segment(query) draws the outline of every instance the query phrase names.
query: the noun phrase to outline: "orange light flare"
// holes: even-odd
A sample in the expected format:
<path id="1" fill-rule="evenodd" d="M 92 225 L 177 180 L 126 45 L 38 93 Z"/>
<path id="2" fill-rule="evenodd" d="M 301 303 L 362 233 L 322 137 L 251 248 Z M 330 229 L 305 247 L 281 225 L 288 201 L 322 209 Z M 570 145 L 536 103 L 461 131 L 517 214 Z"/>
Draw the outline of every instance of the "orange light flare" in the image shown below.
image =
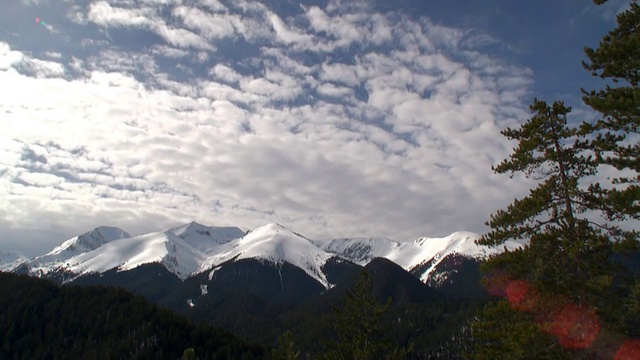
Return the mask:
<path id="1" fill-rule="evenodd" d="M 623 343 L 618 350 L 614 356 L 614 360 L 635 360 L 640 359 L 640 339 L 632 339 L 634 340 L 629 340 Z"/>
<path id="2" fill-rule="evenodd" d="M 561 296 L 546 296 L 542 298 L 534 286 L 525 280 L 513 280 L 504 272 L 497 271 L 488 275 L 485 281 L 486 288 L 493 296 L 504 296 L 515 310 L 532 313 L 536 318 L 541 330 L 554 335 L 563 347 L 569 349 L 585 349 L 592 345 L 600 333 L 601 325 L 595 310 L 586 306 L 575 305 L 566 298 Z M 628 346 L 620 351 L 625 351 L 623 354 L 633 351 L 640 353 L 640 342 Z M 640 355 L 629 359 L 640 359 Z"/>
<path id="3" fill-rule="evenodd" d="M 573 304 L 567 304 L 556 312 L 552 319 L 550 326 L 550 331 L 558 340 L 563 347 L 570 349 L 583 349 L 588 347 L 594 342 L 601 330 L 601 325 L 597 315 L 594 310 L 586 307 Z"/>
<path id="4" fill-rule="evenodd" d="M 522 280 L 515 280 L 508 283 L 506 290 L 506 296 L 512 307 L 519 311 L 532 311 L 538 300 L 538 294 L 536 290 L 533 286 Z"/>

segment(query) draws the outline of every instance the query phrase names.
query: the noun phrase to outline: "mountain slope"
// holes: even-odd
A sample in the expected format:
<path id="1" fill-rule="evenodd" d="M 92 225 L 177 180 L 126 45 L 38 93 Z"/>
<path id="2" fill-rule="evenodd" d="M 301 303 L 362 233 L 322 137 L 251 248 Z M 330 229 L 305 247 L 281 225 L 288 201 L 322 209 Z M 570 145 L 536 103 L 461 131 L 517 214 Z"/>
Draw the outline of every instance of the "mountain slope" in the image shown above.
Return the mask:
<path id="1" fill-rule="evenodd" d="M 245 234 L 240 229 L 229 227 L 225 228 L 207 227 L 193 222 L 168 230 L 131 237 L 124 232 L 109 231 L 99 228 L 89 233 L 65 242 L 49 253 L 29 261 L 29 274 L 65 274 L 64 281 L 69 281 L 83 274 L 106 272 L 110 270 L 127 271 L 144 264 L 159 263 L 182 280 L 212 268 L 216 269 L 224 263 L 246 259 L 255 259 L 272 264 L 277 268 L 287 263 L 299 268 L 327 289 L 329 284 L 321 268 L 332 255 L 319 248 L 308 239 L 278 224 L 269 224 L 252 230 Z"/>
<path id="2" fill-rule="evenodd" d="M 244 233 L 239 228 L 231 227 L 209 227 L 192 222 L 187 224 L 161 232 L 156 232 L 110 242 L 94 250 L 79 255 L 68 260 L 65 265 L 65 270 L 77 274 L 96 272 L 101 273 L 116 268 L 120 271 L 130 270 L 144 264 L 155 263 L 160 263 L 171 272 L 183 280 L 194 274 L 201 272 L 207 268 L 206 261 L 209 254 L 216 254 L 233 240 L 241 237 Z"/>
<path id="3" fill-rule="evenodd" d="M 29 260 L 22 253 L 13 251 L 11 252 L 0 252 L 0 272 L 8 272 L 12 270 L 16 267 Z"/>
<path id="4" fill-rule="evenodd" d="M 419 248 L 419 255 L 413 257 L 411 263 L 399 264 L 409 271 L 413 270 L 428 263 L 430 265 L 423 270 L 419 276 L 421 281 L 427 282 L 432 273 L 445 258 L 450 255 L 455 254 L 474 259 L 484 259 L 491 255 L 503 252 L 505 248 L 510 251 L 518 248 L 523 245 L 514 241 L 508 241 L 501 247 L 490 247 L 476 244 L 475 241 L 480 238 L 477 234 L 466 232 L 456 232 L 444 238 L 420 238 L 412 243 Z M 395 262 L 393 255 L 390 259 Z"/>
<path id="5" fill-rule="evenodd" d="M 238 240 L 226 244 L 226 250 L 208 258 L 206 262 L 209 268 L 214 268 L 209 276 L 212 276 L 218 266 L 228 261 L 246 259 L 259 259 L 279 266 L 285 262 L 304 270 L 310 276 L 327 288 L 329 284 L 321 268 L 332 255 L 321 249 L 308 239 L 278 224 L 267 224 L 267 225 L 251 230 L 245 236 Z"/>
<path id="6" fill-rule="evenodd" d="M 81 254 L 68 260 L 64 266 L 64 270 L 77 274 L 96 272 L 102 273 L 115 268 L 122 271 L 133 269 L 141 265 L 151 263 L 160 263 L 177 276 L 183 280 L 198 270 L 205 257 L 203 253 L 195 249 L 184 240 L 170 231 L 152 233 L 111 242 L 92 251 Z"/>
<path id="7" fill-rule="evenodd" d="M 94 250 L 105 244 L 115 240 L 129 238 L 131 235 L 120 228 L 107 226 L 100 226 L 91 231 L 68 240 L 56 247 L 48 253 L 34 258 L 28 261 L 21 267 L 21 271 L 31 275 L 40 276 L 48 273 L 62 265 L 69 259 L 86 252 Z"/>
<path id="8" fill-rule="evenodd" d="M 268 224 L 244 233 L 237 227 L 209 227 L 192 222 L 174 228 L 133 237 L 119 228 L 99 227 L 90 232 L 66 241 L 48 253 L 21 264 L 14 272 L 48 277 L 61 282 L 66 282 L 90 273 L 104 273 L 111 270 L 128 271 L 144 264 L 159 263 L 181 280 L 205 272 L 212 278 L 222 265 L 245 259 L 255 259 L 280 271 L 285 263 L 300 269 L 326 289 L 332 286 L 323 268 L 330 258 L 337 256 L 363 266 L 378 257 L 390 260 L 431 286 L 437 288 L 451 282 L 455 274 L 475 274 L 477 266 L 464 266 L 467 259 L 473 262 L 504 250 L 476 245 L 477 234 L 465 232 L 458 232 L 442 238 L 420 238 L 412 242 L 399 242 L 386 238 L 363 238 L 337 239 L 326 242 L 312 241 L 278 224 Z M 519 243 L 509 242 L 504 246 L 510 250 L 519 247 Z"/>
<path id="9" fill-rule="evenodd" d="M 188 244 L 194 248 L 206 254 L 215 253 L 218 247 L 228 243 L 233 240 L 243 237 L 245 234 L 242 230 L 236 227 L 210 227 L 199 224 L 195 222 L 190 222 L 190 223 L 174 228 L 167 230 L 182 239 Z"/>
<path id="10" fill-rule="evenodd" d="M 386 238 L 370 238 L 360 237 L 358 238 L 350 238 L 334 239 L 324 244 L 321 243 L 318 245 L 328 252 L 336 254 L 357 264 L 363 266 L 370 262 L 373 259 L 379 257 L 386 257 L 395 250 L 402 246 L 399 242 Z"/>
<path id="11" fill-rule="evenodd" d="M 368 264 L 374 257 L 382 257 L 392 261 L 413 274 L 423 282 L 433 284 L 432 280 L 437 276 L 443 284 L 447 279 L 447 274 L 436 270 L 445 268 L 441 265 L 443 260 L 455 256 L 471 259 L 483 259 L 492 254 L 503 252 L 503 248 L 494 248 L 474 244 L 480 236 L 469 232 L 457 232 L 442 238 L 431 238 L 423 237 L 411 242 L 400 243 L 386 238 L 362 238 L 336 239 L 320 245 L 323 249 L 361 265 Z M 518 242 L 509 241 L 504 245 L 509 251 L 522 246 Z"/>
<path id="12" fill-rule="evenodd" d="M 158 263 L 183 280 L 193 274 L 205 270 L 201 267 L 209 253 L 217 253 L 218 248 L 243 235 L 242 230 L 232 227 L 217 228 L 205 226 L 192 222 L 187 224 L 161 232 L 155 232 L 133 237 L 123 230 L 113 227 L 99 227 L 90 232 L 68 240 L 48 253 L 30 260 L 21 266 L 16 272 L 39 276 L 46 276 L 57 280 L 69 281 L 81 275 L 91 273 L 102 273 L 110 270 L 127 271 L 144 264 Z"/>
<path id="13" fill-rule="evenodd" d="M 178 359 L 186 348 L 193 348 L 199 357 L 207 359 L 254 359 L 269 358 L 264 348 L 253 346 L 226 332 L 202 325 L 197 326 L 185 318 L 151 304 L 142 298 L 118 289 L 99 286 L 57 286 L 51 282 L 13 274 L 0 273 L 0 327 L 3 341 L 0 345 L 0 359 Z"/>

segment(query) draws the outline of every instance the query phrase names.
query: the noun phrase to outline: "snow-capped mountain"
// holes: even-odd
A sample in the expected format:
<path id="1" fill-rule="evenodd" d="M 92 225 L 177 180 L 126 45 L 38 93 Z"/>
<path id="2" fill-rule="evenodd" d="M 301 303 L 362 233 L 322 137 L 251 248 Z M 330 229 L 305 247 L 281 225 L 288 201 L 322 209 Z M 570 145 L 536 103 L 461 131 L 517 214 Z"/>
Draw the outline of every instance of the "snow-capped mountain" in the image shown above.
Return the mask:
<path id="1" fill-rule="evenodd" d="M 190 223 L 174 228 L 168 230 L 185 241 L 194 248 L 206 254 L 215 253 L 218 248 L 218 245 L 222 245 L 228 243 L 233 240 L 241 238 L 245 234 L 242 230 L 236 227 L 208 227 L 191 221 Z"/>
<path id="2" fill-rule="evenodd" d="M 226 262 L 247 259 L 255 259 L 278 267 L 285 263 L 298 267 L 326 288 L 329 284 L 321 268 L 333 255 L 320 248 L 308 239 L 278 224 L 267 224 L 245 233 L 237 227 L 209 227 L 193 222 L 184 225 L 166 230 L 132 237 L 121 229 L 101 227 L 81 236 L 68 240 L 48 253 L 28 261 L 28 272 L 33 275 L 62 274 L 63 281 L 70 281 L 84 274 L 95 273 L 103 273 L 109 270 L 127 271 L 144 264 L 158 263 L 183 280 L 191 276 L 210 269 L 214 271 Z"/>
<path id="3" fill-rule="evenodd" d="M 159 264 L 182 280 L 208 271 L 209 280 L 226 264 L 252 258 L 279 270 L 285 263 L 301 270 L 328 290 L 331 286 L 323 269 L 329 258 L 340 257 L 362 266 L 379 257 L 390 260 L 431 286 L 440 286 L 458 271 L 457 266 L 466 259 L 480 259 L 497 252 L 503 252 L 502 248 L 492 248 L 475 244 L 476 234 L 465 232 L 457 232 L 442 238 L 420 238 L 412 242 L 400 242 L 385 238 L 351 238 L 326 241 L 313 241 L 278 224 L 267 224 L 245 233 L 237 227 L 210 227 L 192 222 L 171 229 L 132 237 L 123 230 L 113 227 L 99 227 L 90 232 L 68 240 L 48 253 L 25 262 L 13 271 L 54 278 L 60 281 L 71 281 L 85 274 L 101 274 L 110 270 L 127 271 L 146 264 Z M 504 246 L 510 250 L 522 246 L 515 242 L 509 242 Z"/>
<path id="4" fill-rule="evenodd" d="M 329 284 L 321 268 L 332 255 L 320 248 L 308 239 L 278 224 L 272 223 L 252 230 L 240 239 L 226 244 L 226 250 L 210 257 L 207 261 L 205 267 L 214 268 L 230 260 L 237 260 L 253 258 L 279 265 L 286 262 L 303 270 L 310 276 L 327 288 Z"/>
<path id="5" fill-rule="evenodd" d="M 24 263 L 22 271 L 31 275 L 40 276 L 50 272 L 54 269 L 62 265 L 68 260 L 74 257 L 96 249 L 112 241 L 130 237 L 131 235 L 118 227 L 100 226 L 91 231 L 63 242 L 63 243 L 44 255 L 38 256 Z"/>
<path id="6" fill-rule="evenodd" d="M 96 249 L 68 259 L 60 269 L 74 274 L 81 274 L 97 272 L 101 273 L 116 268 L 121 271 L 129 270 L 148 263 L 159 263 L 163 265 L 170 271 L 183 280 L 198 270 L 205 257 L 203 253 L 190 245 L 183 239 L 177 236 L 172 231 L 164 231 L 113 241 Z"/>
<path id="7" fill-rule="evenodd" d="M 413 274 L 417 268 L 422 268 L 419 275 L 420 281 L 427 282 L 442 260 L 454 254 L 473 259 L 481 259 L 493 254 L 503 252 L 503 247 L 495 248 L 474 244 L 479 237 L 476 233 L 465 232 L 457 232 L 442 238 L 431 238 L 423 237 L 411 242 L 400 243 L 386 238 L 356 238 L 332 240 L 320 246 L 325 250 L 364 266 L 375 257 L 384 257 L 394 262 Z M 521 247 L 520 243 L 510 241 L 503 245 L 509 250 Z"/>
<path id="8" fill-rule="evenodd" d="M 120 271 L 130 270 L 144 264 L 155 263 L 160 263 L 171 272 L 183 280 L 196 273 L 206 270 L 204 265 L 211 254 L 218 254 L 232 240 L 241 237 L 244 233 L 238 228 L 227 227 L 223 228 L 209 227 L 192 222 L 181 226 L 164 231 L 151 233 L 112 241 L 91 251 L 83 253 L 68 259 L 57 271 L 63 271 L 74 274 L 101 273 L 116 268 Z"/>
<path id="9" fill-rule="evenodd" d="M 325 243 L 320 242 L 316 243 L 327 252 L 332 253 L 349 260 L 359 265 L 363 266 L 367 264 L 373 259 L 379 257 L 385 257 L 393 251 L 401 247 L 401 243 L 387 238 L 370 238 L 361 237 L 357 238 L 351 238 L 335 239 Z"/>
<path id="10" fill-rule="evenodd" d="M 14 268 L 28 260 L 22 253 L 13 251 L 11 252 L 0 252 L 0 271 L 7 272 L 13 270 Z"/>

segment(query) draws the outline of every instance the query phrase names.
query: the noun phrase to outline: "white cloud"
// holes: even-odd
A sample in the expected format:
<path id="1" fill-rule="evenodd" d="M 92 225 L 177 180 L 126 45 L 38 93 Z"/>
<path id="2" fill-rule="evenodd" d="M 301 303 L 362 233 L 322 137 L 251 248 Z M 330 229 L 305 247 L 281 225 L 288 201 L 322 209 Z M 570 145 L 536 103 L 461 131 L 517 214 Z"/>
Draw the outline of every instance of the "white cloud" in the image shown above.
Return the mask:
<path id="1" fill-rule="evenodd" d="M 353 89 L 345 87 L 338 87 L 332 84 L 326 83 L 328 84 L 323 84 L 317 87 L 316 90 L 319 93 L 323 95 L 332 97 L 343 98 L 353 95 L 354 92 Z"/>
<path id="2" fill-rule="evenodd" d="M 501 128 L 527 116 L 522 101 L 530 85 L 531 72 L 484 53 L 476 41 L 471 49 L 463 31 L 430 24 L 425 18 L 417 21 L 400 14 L 369 14 L 356 7 L 340 12 L 309 7 L 299 18 L 281 18 L 258 2 L 238 1 L 226 8 L 215 0 L 202 0 L 203 9 L 187 8 L 180 1 L 141 2 L 136 9 L 126 2 L 93 2 L 85 17 L 99 26 L 144 29 L 157 33 L 166 41 L 124 50 L 113 45 L 82 58 L 75 54 L 68 65 L 40 59 L 0 42 L 0 84 L 0 112 L 10 125 L 0 135 L 0 188 L 9 201 L 0 204 L 0 227 L 15 235 L 15 229 L 33 229 L 35 220 L 69 237 L 107 221 L 135 233 L 163 228 L 193 220 L 216 225 L 256 226 L 268 221 L 279 221 L 311 237 L 373 235 L 409 240 L 418 236 L 438 236 L 458 230 L 482 231 L 488 213 L 505 205 L 526 187 L 518 182 L 506 183 L 491 173 L 490 166 L 507 154 L 511 146 L 498 134 Z M 244 40 L 215 52 L 219 39 Z M 154 4 L 163 6 L 176 16 L 163 19 Z M 78 76 L 66 78 L 65 65 Z M 394 50 L 381 52 L 379 46 L 394 46 Z M 303 17 L 311 20 L 311 28 L 304 28 Z M 63 239 L 49 239 L 51 246 Z"/>
<path id="3" fill-rule="evenodd" d="M 217 0 L 200 0 L 200 3 L 209 9 L 215 12 L 223 12 L 227 10 L 225 6 Z"/>
<path id="4" fill-rule="evenodd" d="M 7 43 L 0 42 L 0 70 L 7 70 L 16 64 L 20 63 L 23 58 L 23 54 L 17 51 L 12 51 Z"/>
<path id="5" fill-rule="evenodd" d="M 210 15 L 203 11 L 196 8 L 190 8 L 183 6 L 173 9 L 173 14 L 181 18 L 186 25 L 195 31 L 197 31 L 207 39 L 219 39 L 233 36 L 235 33 L 234 25 L 223 15 Z"/>
<path id="6" fill-rule="evenodd" d="M 210 44 L 201 36 L 188 30 L 180 28 L 175 28 L 168 26 L 165 23 L 162 22 L 158 23 L 153 23 L 150 28 L 170 44 L 176 46 L 187 48 L 191 47 L 203 50 L 212 50 L 215 48 Z"/>
<path id="7" fill-rule="evenodd" d="M 330 64 L 324 63 L 322 67 L 321 79 L 325 81 L 330 81 L 344 84 L 353 87 L 357 86 L 361 83 L 356 72 L 358 69 L 351 66 L 345 64 L 337 63 Z"/>
<path id="8" fill-rule="evenodd" d="M 313 39 L 310 35 L 306 34 L 290 29 L 278 15 L 274 13 L 270 13 L 268 16 L 274 31 L 279 40 L 287 44 L 297 43 L 309 46 L 313 43 Z"/>
<path id="9" fill-rule="evenodd" d="M 172 58 L 182 58 L 188 56 L 190 53 L 186 50 L 172 47 L 164 45 L 157 45 L 152 47 L 152 53 L 156 55 L 161 55 L 165 57 Z"/>
<path id="10" fill-rule="evenodd" d="M 146 11 L 145 8 L 132 9 L 113 7 L 106 1 L 98 1 L 90 4 L 88 8 L 89 10 L 87 16 L 89 20 L 99 25 L 107 27 L 108 26 L 128 26 L 144 28 L 152 27 L 153 21 L 153 15 L 150 11 Z"/>
<path id="11" fill-rule="evenodd" d="M 202 36 L 183 28 L 178 28 L 170 26 L 161 18 L 157 12 L 157 8 L 151 7 L 134 7 L 130 8 L 118 7 L 112 7 L 107 1 L 98 1 L 90 4 L 88 8 L 87 19 L 96 24 L 105 27 L 129 27 L 145 29 L 152 31 L 161 37 L 171 45 L 187 48 L 191 47 L 204 50 L 211 50 L 214 48 Z M 201 19 L 194 20 L 192 25 L 201 24 Z M 181 6 L 175 10 L 179 16 L 180 12 Z"/>
<path id="12" fill-rule="evenodd" d="M 214 76 L 218 79 L 228 83 L 237 83 L 243 78 L 231 68 L 225 65 L 221 64 L 217 64 L 210 70 L 210 74 Z"/>

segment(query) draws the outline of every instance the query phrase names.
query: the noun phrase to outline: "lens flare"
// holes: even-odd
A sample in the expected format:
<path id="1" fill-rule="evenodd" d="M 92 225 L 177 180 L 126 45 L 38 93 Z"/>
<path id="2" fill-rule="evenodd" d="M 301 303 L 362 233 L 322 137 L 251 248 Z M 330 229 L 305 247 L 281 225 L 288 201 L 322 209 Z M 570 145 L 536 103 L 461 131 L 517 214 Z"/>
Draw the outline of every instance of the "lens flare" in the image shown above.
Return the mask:
<path id="1" fill-rule="evenodd" d="M 521 280 L 516 280 L 509 283 L 506 288 L 506 297 L 514 309 L 521 311 L 531 311 L 536 304 L 538 299 L 538 294 L 534 287 L 526 282 Z"/>
<path id="2" fill-rule="evenodd" d="M 614 356 L 614 360 L 633 360 L 640 359 L 640 339 L 636 339 L 632 340 L 628 340 L 621 345 L 619 349 Z"/>
<path id="3" fill-rule="evenodd" d="M 563 347 L 570 349 L 583 349 L 589 347 L 599 334 L 601 326 L 598 318 L 594 311 L 590 309 L 572 304 L 568 304 L 558 311 L 554 317 L 551 326 L 551 332 L 558 340 Z"/>

